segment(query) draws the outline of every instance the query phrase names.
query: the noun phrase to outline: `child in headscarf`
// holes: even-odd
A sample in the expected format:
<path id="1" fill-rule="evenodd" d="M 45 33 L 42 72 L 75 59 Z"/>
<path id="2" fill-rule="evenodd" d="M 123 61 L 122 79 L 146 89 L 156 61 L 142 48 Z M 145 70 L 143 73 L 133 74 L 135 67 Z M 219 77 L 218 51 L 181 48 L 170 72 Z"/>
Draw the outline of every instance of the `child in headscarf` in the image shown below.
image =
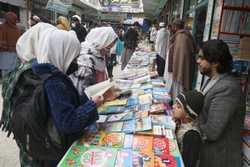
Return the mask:
<path id="1" fill-rule="evenodd" d="M 26 64 L 30 60 L 35 59 L 38 63 L 32 63 L 32 73 L 38 76 L 43 75 L 49 75 L 56 72 L 58 75 L 51 75 L 44 83 L 44 89 L 47 100 L 48 106 L 41 106 L 47 108 L 48 114 L 48 133 L 51 134 L 52 141 L 58 144 L 62 143 L 62 135 L 65 140 L 66 139 L 63 152 L 58 153 L 59 155 L 63 155 L 75 140 L 81 137 L 86 127 L 95 122 L 98 118 L 97 108 L 102 102 L 102 98 L 98 97 L 91 100 L 83 93 L 81 97 L 66 74 L 74 71 L 74 59 L 79 55 L 80 49 L 80 44 L 76 36 L 69 32 L 60 30 L 53 26 L 45 23 L 38 23 L 21 36 L 17 43 L 17 50 L 19 58 Z M 25 152 L 26 145 L 21 145 L 18 143 L 20 150 L 20 156 L 21 166 L 56 166 L 59 161 L 62 157 L 50 157 L 50 160 L 41 159 L 32 157 Z M 9 122 L 4 118 L 0 121 L 4 127 L 8 127 Z M 14 86 L 9 86 L 7 91 L 4 90 L 5 93 L 12 92 L 16 89 L 10 90 Z M 12 111 L 4 108 L 4 114 Z M 24 91 L 31 91 L 28 86 Z M 10 131 L 12 129 L 5 129 L 6 131 Z M 18 79 L 24 76 L 21 74 Z M 8 113 L 6 115 L 12 115 Z"/>
<path id="2" fill-rule="evenodd" d="M 190 167 L 196 167 L 196 164 L 199 157 L 199 149 L 201 145 L 201 138 L 197 123 L 197 120 L 198 116 L 202 109 L 204 100 L 204 96 L 202 93 L 195 90 L 196 91 L 190 91 L 182 93 L 181 93 L 176 97 L 176 101 L 174 105 L 173 106 L 173 119 L 178 122 L 179 120 L 179 125 L 177 126 L 176 133 L 178 143 L 181 150 L 182 155 L 185 166 Z"/>
<path id="3" fill-rule="evenodd" d="M 91 30 L 89 34 L 87 36 L 85 42 L 81 43 L 81 48 L 80 55 L 77 60 L 78 66 L 79 67 L 77 71 L 73 73 L 70 77 L 77 88 L 80 94 L 84 94 L 84 89 L 89 86 L 103 81 L 107 79 L 106 72 L 105 55 L 107 55 L 108 54 L 110 49 L 114 46 L 115 42 L 116 42 L 117 36 L 112 27 L 98 27 L 100 28 L 95 28 Z"/>

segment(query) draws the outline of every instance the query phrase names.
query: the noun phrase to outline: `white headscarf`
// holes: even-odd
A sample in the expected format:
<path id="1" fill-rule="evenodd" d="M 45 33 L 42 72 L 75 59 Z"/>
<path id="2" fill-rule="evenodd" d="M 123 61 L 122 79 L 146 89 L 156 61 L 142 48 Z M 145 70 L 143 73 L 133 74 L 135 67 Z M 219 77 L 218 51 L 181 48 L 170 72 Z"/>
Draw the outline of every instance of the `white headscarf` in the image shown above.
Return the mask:
<path id="1" fill-rule="evenodd" d="M 95 49 L 100 50 L 107 47 L 109 45 L 118 37 L 116 33 L 114 31 L 112 27 L 100 27 L 92 29 L 86 37 L 85 42 L 91 44 Z"/>
<path id="2" fill-rule="evenodd" d="M 73 60 L 75 58 L 79 55 L 80 49 L 80 44 L 78 40 L 75 35 L 70 32 L 59 30 L 55 27 L 49 24 L 43 23 L 39 23 L 31 28 L 21 36 L 17 42 L 16 50 L 19 58 L 25 61 L 28 61 L 36 57 L 38 63 L 51 63 L 65 73 Z"/>
<path id="3" fill-rule="evenodd" d="M 91 63 L 89 59 L 90 59 L 90 56 L 95 62 L 95 69 L 96 69 L 100 71 L 104 71 L 105 69 L 106 68 L 104 59 L 100 53 L 100 50 L 105 48 L 111 44 L 118 37 L 116 33 L 114 31 L 112 27 L 100 27 L 92 29 L 86 37 L 85 42 L 82 42 L 81 45 L 80 57 L 78 59 L 78 64 L 84 66 L 90 66 Z"/>
<path id="4" fill-rule="evenodd" d="M 39 63 L 46 63 L 48 62 L 47 53 L 46 55 L 47 50 L 45 46 L 46 45 L 45 41 L 47 41 L 49 37 L 47 34 L 49 34 L 57 28 L 52 25 L 43 23 L 38 23 L 23 34 L 18 40 L 16 46 L 17 53 L 19 58 L 24 61 L 28 61 L 32 59 L 36 58 Z"/>

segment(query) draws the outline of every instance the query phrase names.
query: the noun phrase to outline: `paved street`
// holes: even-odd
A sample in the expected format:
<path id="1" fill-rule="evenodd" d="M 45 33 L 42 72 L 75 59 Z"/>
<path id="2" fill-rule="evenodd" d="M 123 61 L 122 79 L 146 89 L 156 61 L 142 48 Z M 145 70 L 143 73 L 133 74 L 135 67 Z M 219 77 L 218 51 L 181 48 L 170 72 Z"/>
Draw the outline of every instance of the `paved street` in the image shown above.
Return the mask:
<path id="1" fill-rule="evenodd" d="M 20 167 L 19 160 L 19 150 L 15 142 L 12 138 L 13 137 L 7 138 L 5 133 L 1 131 L 0 132 L 0 167 Z M 0 118 L 2 114 L 2 96 L 0 96 Z M 0 88 L 1 91 L 2 89 L 3 88 Z M 1 92 L 0 93 L 1 95 Z"/>

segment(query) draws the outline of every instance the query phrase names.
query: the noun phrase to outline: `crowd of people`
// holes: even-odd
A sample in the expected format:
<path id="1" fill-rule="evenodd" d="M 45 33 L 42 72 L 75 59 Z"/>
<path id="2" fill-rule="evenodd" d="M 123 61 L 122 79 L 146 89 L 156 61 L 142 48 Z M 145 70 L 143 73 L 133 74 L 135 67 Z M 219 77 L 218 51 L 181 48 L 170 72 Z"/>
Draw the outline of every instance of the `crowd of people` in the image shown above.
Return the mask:
<path id="1" fill-rule="evenodd" d="M 0 125 L 4 131 L 13 132 L 15 139 L 20 150 L 20 158 L 21 166 L 55 166 L 60 160 L 72 143 L 81 136 L 90 128 L 94 128 L 98 116 L 97 107 L 102 105 L 104 98 L 100 96 L 92 98 L 85 93 L 85 88 L 113 77 L 112 71 L 115 64 L 121 64 L 121 70 L 125 68 L 137 46 L 140 38 L 140 32 L 138 24 L 130 27 L 125 31 L 121 26 L 115 30 L 109 25 L 101 26 L 88 30 L 82 25 L 80 16 L 73 16 L 70 22 L 66 17 L 60 16 L 55 26 L 33 14 L 29 21 L 30 27 L 23 35 L 16 25 L 17 17 L 13 12 L 7 12 L 4 24 L 0 24 L 0 67 L 2 71 L 3 85 L 3 112 Z M 243 104 L 241 89 L 238 81 L 231 73 L 233 60 L 226 43 L 221 40 L 211 40 L 204 42 L 202 48 L 197 48 L 191 33 L 184 28 L 184 22 L 178 19 L 167 26 L 163 22 L 153 25 L 150 32 L 150 41 L 154 46 L 157 53 L 156 60 L 158 74 L 166 80 L 166 86 L 174 99 L 173 110 L 173 118 L 177 123 L 176 134 L 185 165 L 189 167 L 196 167 L 199 163 L 199 167 L 241 167 L 240 129 L 243 119 L 240 109 Z M 198 90 L 193 90 L 194 72 L 197 64 L 200 72 L 209 78 Z M 34 113 L 46 112 L 45 119 L 35 117 Z M 36 97 L 32 95 L 33 101 L 23 92 L 32 92 Z M 40 122 L 40 126 L 34 126 L 35 122 Z M 42 87 L 36 86 L 40 83 L 42 83 Z M 44 132 L 42 136 L 36 133 Z M 38 135 L 41 140 L 36 140 Z M 41 100 L 44 96 L 46 100 Z"/>

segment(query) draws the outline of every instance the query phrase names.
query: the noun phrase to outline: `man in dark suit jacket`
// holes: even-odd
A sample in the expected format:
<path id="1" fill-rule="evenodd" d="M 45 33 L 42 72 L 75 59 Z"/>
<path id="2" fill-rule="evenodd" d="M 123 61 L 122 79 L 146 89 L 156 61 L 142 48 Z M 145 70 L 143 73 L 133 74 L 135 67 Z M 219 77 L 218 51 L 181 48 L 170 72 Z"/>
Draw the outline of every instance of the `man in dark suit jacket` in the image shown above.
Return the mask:
<path id="1" fill-rule="evenodd" d="M 204 43 L 204 44 L 198 55 L 197 61 L 201 73 L 209 77 L 209 80 L 203 85 L 202 90 L 205 95 L 204 104 L 203 109 L 199 117 L 199 127 L 203 137 L 204 142 L 201 148 L 200 163 L 200 167 L 241 167 L 241 148 L 240 129 L 243 119 L 241 112 L 240 113 L 243 100 L 240 85 L 236 78 L 233 77 L 230 73 L 232 69 L 232 57 L 229 51 L 227 44 L 220 40 L 211 40 Z"/>

